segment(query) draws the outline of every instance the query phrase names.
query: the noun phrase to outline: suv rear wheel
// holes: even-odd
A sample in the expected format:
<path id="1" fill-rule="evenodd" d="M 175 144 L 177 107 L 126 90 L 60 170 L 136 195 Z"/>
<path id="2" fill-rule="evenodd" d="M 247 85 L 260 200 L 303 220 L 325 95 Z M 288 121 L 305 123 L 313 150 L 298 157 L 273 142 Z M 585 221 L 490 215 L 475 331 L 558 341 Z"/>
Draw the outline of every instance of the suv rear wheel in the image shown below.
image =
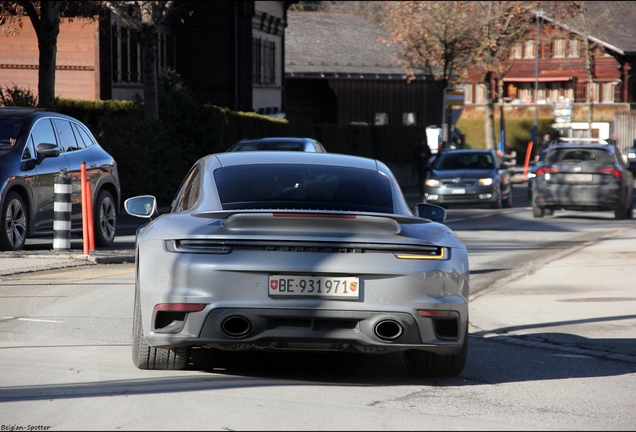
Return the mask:
<path id="1" fill-rule="evenodd" d="M 101 190 L 98 195 L 94 208 L 94 213 L 96 216 L 94 222 L 94 227 L 95 245 L 99 247 L 109 247 L 113 242 L 115 237 L 117 218 L 117 214 L 115 202 L 110 192 L 106 190 Z"/>
<path id="2" fill-rule="evenodd" d="M 545 210 L 535 205 L 533 205 L 532 209 L 532 213 L 535 218 L 542 218 L 544 215 Z"/>

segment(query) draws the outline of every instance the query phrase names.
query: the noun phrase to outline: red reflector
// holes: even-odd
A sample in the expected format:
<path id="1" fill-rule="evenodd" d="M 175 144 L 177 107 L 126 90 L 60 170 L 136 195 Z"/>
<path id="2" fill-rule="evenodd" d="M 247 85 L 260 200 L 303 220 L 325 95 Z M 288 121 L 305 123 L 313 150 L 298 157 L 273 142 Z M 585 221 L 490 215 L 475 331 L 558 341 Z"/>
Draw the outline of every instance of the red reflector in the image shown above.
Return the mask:
<path id="1" fill-rule="evenodd" d="M 203 310 L 206 306 L 206 304 L 192 304 L 174 303 L 176 304 L 168 303 L 161 304 L 157 304 L 154 308 L 154 310 L 159 311 L 185 312 L 197 312 Z"/>
<path id="2" fill-rule="evenodd" d="M 351 219 L 355 219 L 357 215 L 350 215 L 328 214 L 306 213 L 272 213 L 276 217 L 302 217 L 325 218 L 332 218 Z"/>
<path id="3" fill-rule="evenodd" d="M 459 318 L 459 312 L 455 311 L 441 310 L 418 310 L 418 313 L 423 317 L 427 317 L 438 318 L 442 317 L 451 318 Z"/>

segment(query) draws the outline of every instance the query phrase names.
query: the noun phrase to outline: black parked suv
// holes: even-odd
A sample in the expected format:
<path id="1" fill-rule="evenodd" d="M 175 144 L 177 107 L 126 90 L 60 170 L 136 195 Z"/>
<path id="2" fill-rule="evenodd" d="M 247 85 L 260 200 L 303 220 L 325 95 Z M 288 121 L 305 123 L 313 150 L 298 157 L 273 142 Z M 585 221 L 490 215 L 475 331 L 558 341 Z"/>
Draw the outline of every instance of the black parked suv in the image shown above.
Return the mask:
<path id="1" fill-rule="evenodd" d="M 628 164 L 628 168 L 634 177 L 635 175 L 636 177 L 636 140 L 635 138 L 635 142 L 632 148 L 628 149 L 627 160 Z"/>
<path id="2" fill-rule="evenodd" d="M 579 211 L 614 211 L 616 219 L 632 219 L 634 198 L 634 179 L 627 167 L 618 148 L 604 140 L 592 139 L 568 139 L 551 146 L 542 165 L 537 170 L 533 186 L 532 201 L 533 216 L 539 218 L 560 209 Z"/>
<path id="3" fill-rule="evenodd" d="M 1 107 L 0 115 L 0 251 L 17 251 L 23 248 L 27 238 L 53 235 L 54 205 L 55 201 L 54 188 L 56 177 L 65 169 L 72 180 L 71 233 L 82 233 L 81 163 L 85 161 L 87 178 L 91 185 L 93 204 L 95 246 L 108 246 L 113 243 L 120 204 L 120 186 L 116 162 L 99 144 L 86 126 L 74 118 L 57 113 L 30 108 L 17 108 Z"/>

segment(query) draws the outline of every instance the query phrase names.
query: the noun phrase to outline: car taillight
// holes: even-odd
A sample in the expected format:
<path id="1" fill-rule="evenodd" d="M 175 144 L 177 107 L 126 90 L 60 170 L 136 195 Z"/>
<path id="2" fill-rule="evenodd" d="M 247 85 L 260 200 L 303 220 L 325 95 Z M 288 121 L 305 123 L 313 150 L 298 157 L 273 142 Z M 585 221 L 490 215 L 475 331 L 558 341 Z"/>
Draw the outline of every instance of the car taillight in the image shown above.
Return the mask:
<path id="1" fill-rule="evenodd" d="M 538 177 L 546 173 L 554 173 L 559 171 L 555 168 L 551 167 L 542 167 L 537 170 L 536 175 Z"/>
<path id="2" fill-rule="evenodd" d="M 155 305 L 154 310 L 159 311 L 184 312 L 197 312 L 203 310 L 206 306 L 206 304 L 196 304 L 174 303 L 164 303 Z"/>
<path id="3" fill-rule="evenodd" d="M 598 172 L 604 174 L 611 174 L 615 176 L 617 178 L 621 178 L 621 171 L 615 168 L 601 168 L 603 169 L 599 169 Z"/>
<path id="4" fill-rule="evenodd" d="M 442 318 L 459 318 L 460 314 L 456 311 L 444 310 L 418 310 L 419 315 L 423 317 Z"/>

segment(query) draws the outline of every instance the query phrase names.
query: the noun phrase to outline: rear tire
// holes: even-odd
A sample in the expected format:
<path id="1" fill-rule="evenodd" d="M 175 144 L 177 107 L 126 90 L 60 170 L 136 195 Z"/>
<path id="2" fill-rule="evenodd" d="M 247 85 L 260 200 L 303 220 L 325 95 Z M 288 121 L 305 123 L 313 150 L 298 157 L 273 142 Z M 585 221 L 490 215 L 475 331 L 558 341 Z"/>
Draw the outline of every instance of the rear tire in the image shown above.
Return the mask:
<path id="1" fill-rule="evenodd" d="M 404 358 L 406 367 L 409 373 L 415 377 L 454 377 L 460 375 L 466 365 L 468 349 L 468 332 L 466 332 L 464 342 L 462 348 L 457 354 L 445 356 L 430 352 L 421 350 L 408 350 L 404 352 Z"/>
<path id="2" fill-rule="evenodd" d="M 28 232 L 28 209 L 20 195 L 13 190 L 7 194 L 4 202 L 2 206 L 0 237 L 0 250 L 5 251 L 17 251 L 22 250 L 25 244 Z"/>
<path id="3" fill-rule="evenodd" d="M 138 294 L 136 292 L 134 309 L 133 326 L 132 360 L 136 367 L 140 369 L 161 370 L 183 370 L 188 366 L 190 358 L 190 347 L 162 348 L 154 348 L 149 346 L 146 342 L 144 335 L 141 319 L 141 309 Z"/>
<path id="4" fill-rule="evenodd" d="M 533 205 L 532 209 L 532 213 L 535 218 L 541 218 L 544 216 L 545 210 L 535 205 Z"/>
<path id="5" fill-rule="evenodd" d="M 511 188 L 506 198 L 503 202 L 502 204 L 504 208 L 511 208 L 513 204 L 512 189 L 513 188 Z"/>
<path id="6" fill-rule="evenodd" d="M 115 237 L 117 218 L 117 211 L 114 199 L 108 190 L 101 190 L 98 195 L 94 207 L 94 231 L 95 247 L 109 247 L 113 242 Z"/>
<path id="7" fill-rule="evenodd" d="M 624 208 L 620 208 L 622 209 L 616 209 L 615 212 L 615 219 L 618 220 L 623 220 L 628 219 L 628 212 L 632 213 L 631 212 L 631 207 L 630 209 Z"/>

